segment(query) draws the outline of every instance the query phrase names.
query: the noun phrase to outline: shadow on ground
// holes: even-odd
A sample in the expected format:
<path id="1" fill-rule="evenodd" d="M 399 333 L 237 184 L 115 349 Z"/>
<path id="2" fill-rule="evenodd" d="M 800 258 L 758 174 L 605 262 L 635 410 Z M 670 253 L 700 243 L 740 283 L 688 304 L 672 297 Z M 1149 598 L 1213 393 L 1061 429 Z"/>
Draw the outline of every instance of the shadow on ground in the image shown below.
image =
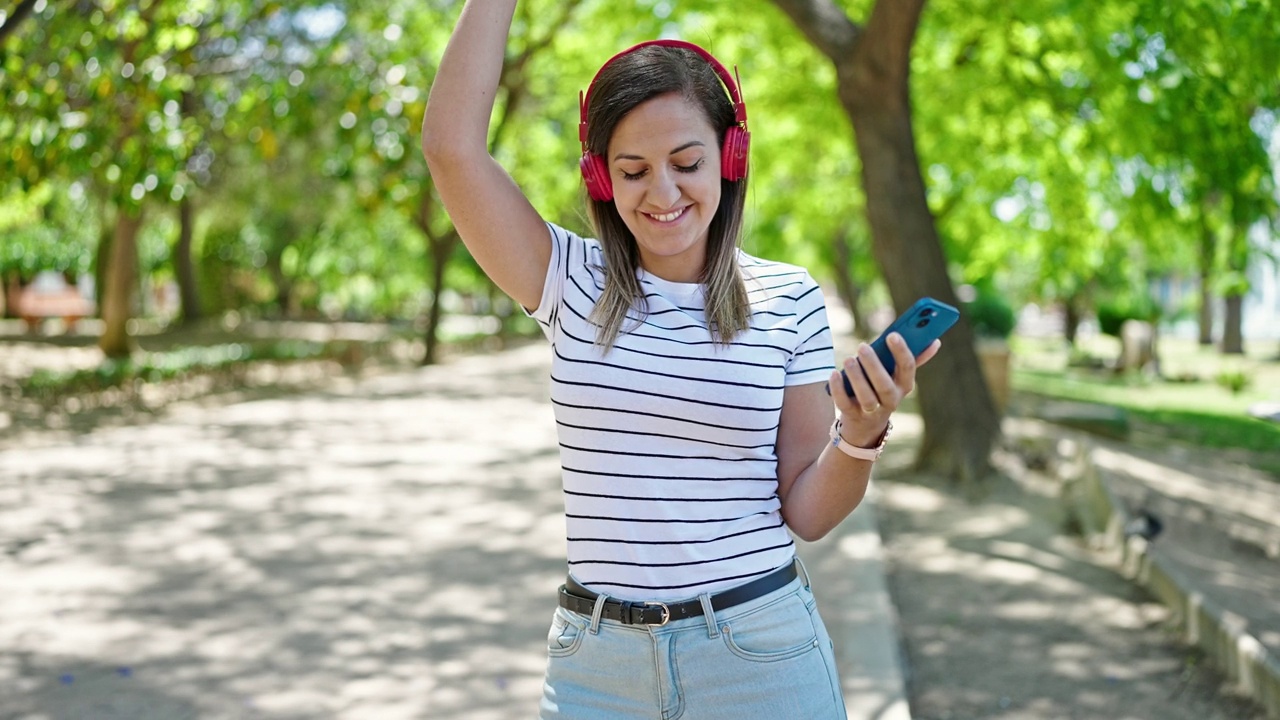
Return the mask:
<path id="1" fill-rule="evenodd" d="M 1198 653 L 1179 642 L 1166 609 L 1087 551 L 1078 538 L 1063 531 L 1069 527 L 1054 480 L 1026 469 L 1006 454 L 1001 465 L 1005 475 L 995 481 L 990 495 L 975 506 L 937 481 L 905 482 L 901 479 L 881 481 L 881 520 L 890 566 L 890 586 L 901 617 L 908 662 L 912 712 L 916 720 L 958 720 L 962 718 L 1079 719 L 1241 720 L 1264 717 L 1260 708 L 1222 688 L 1222 676 Z"/>
<path id="2" fill-rule="evenodd" d="M 545 400 L 544 347 L 502 355 L 499 373 L 492 358 L 368 380 L 350 390 L 175 411 L 161 423 L 105 430 L 43 447 L 0 452 L 0 673 L 0 717 L 100 718 L 508 718 L 530 714 L 540 691 L 544 637 L 563 570 L 564 534 L 554 424 Z"/>

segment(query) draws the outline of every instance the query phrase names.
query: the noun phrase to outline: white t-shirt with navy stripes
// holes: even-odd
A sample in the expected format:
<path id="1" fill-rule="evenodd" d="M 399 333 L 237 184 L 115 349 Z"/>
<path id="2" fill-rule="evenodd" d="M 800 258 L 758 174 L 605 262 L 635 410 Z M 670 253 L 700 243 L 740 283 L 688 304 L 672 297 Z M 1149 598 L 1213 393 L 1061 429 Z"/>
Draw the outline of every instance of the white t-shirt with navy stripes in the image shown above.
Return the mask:
<path id="1" fill-rule="evenodd" d="M 588 319 L 604 287 L 604 257 L 599 244 L 549 224 L 554 247 L 540 304 L 532 313 L 552 343 L 551 396 L 558 428 L 564 485 L 569 571 L 586 588 L 625 600 L 677 600 L 720 591 L 764 575 L 792 561 L 796 548 L 780 514 L 775 447 L 784 387 L 825 381 L 833 369 L 834 354 L 822 291 L 804 268 L 738 254 L 751 308 L 750 327 L 727 347 L 714 345 L 706 325 L 701 284 L 673 283 L 639 270 L 648 305 L 647 315 L 634 311 L 608 354 L 595 344 L 596 328 Z"/>

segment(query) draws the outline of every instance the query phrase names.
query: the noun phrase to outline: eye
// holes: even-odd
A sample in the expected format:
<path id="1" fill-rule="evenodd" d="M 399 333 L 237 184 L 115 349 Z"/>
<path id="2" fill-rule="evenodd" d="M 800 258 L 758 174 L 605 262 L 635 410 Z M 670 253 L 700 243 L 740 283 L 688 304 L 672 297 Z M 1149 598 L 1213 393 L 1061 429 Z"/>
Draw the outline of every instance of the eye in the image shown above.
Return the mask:
<path id="1" fill-rule="evenodd" d="M 625 171 L 626 170 L 621 170 L 622 175 L 625 180 L 637 180 L 643 177 L 647 174 L 648 170 L 646 169 L 636 173 L 632 174 Z"/>
<path id="2" fill-rule="evenodd" d="M 685 166 L 680 165 L 676 165 L 675 168 L 678 172 L 685 173 L 692 173 L 697 171 L 705 163 L 705 158 L 701 158 L 693 164 Z"/>

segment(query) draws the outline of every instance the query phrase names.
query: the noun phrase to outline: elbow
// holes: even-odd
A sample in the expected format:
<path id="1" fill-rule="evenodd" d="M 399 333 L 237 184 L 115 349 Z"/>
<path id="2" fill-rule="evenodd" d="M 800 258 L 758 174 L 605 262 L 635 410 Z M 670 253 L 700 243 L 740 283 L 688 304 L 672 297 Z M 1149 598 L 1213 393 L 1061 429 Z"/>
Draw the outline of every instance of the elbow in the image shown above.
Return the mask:
<path id="1" fill-rule="evenodd" d="M 437 123 L 433 123 L 429 115 L 424 119 L 421 137 L 421 147 L 423 155 L 429 166 L 437 165 L 445 159 L 451 144 L 448 138 L 435 127 Z"/>
<path id="2" fill-rule="evenodd" d="M 816 542 L 827 536 L 838 523 L 825 522 L 818 518 L 804 517 L 793 517 L 784 517 L 788 527 L 794 536 L 803 541 L 809 543 Z"/>
<path id="3" fill-rule="evenodd" d="M 464 144 L 458 136 L 456 121 L 452 123 L 440 113 L 437 107 L 435 112 L 429 103 L 423 118 L 421 136 L 421 146 L 423 154 L 429 165 L 447 162 L 450 157 L 457 155 L 459 150 Z"/>
<path id="4" fill-rule="evenodd" d="M 827 536 L 833 528 L 833 526 L 811 526 L 807 527 L 792 527 L 792 532 L 800 539 L 805 542 L 810 543 L 816 542 Z"/>
<path id="5" fill-rule="evenodd" d="M 440 122 L 430 123 L 424 120 L 421 142 L 422 154 L 432 175 L 446 174 L 456 168 L 474 165 L 478 160 L 489 157 L 487 148 L 482 144 L 477 145 L 474 140 L 460 136 L 449 128 L 440 126 Z"/>

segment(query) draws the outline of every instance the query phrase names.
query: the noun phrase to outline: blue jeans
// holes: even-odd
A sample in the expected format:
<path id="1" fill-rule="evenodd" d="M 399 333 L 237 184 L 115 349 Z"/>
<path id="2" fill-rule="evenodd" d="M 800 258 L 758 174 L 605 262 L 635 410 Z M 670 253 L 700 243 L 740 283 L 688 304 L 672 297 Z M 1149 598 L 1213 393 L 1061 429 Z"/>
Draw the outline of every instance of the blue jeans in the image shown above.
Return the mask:
<path id="1" fill-rule="evenodd" d="M 706 616 L 673 621 L 664 626 L 631 626 L 599 617 L 605 597 L 598 598 L 592 618 L 557 607 L 548 637 L 548 663 L 539 717 L 543 720 L 844 720 L 846 716 L 831 641 L 814 603 L 804 572 L 787 586 L 748 602 L 715 613 L 706 594 L 701 599 Z"/>

